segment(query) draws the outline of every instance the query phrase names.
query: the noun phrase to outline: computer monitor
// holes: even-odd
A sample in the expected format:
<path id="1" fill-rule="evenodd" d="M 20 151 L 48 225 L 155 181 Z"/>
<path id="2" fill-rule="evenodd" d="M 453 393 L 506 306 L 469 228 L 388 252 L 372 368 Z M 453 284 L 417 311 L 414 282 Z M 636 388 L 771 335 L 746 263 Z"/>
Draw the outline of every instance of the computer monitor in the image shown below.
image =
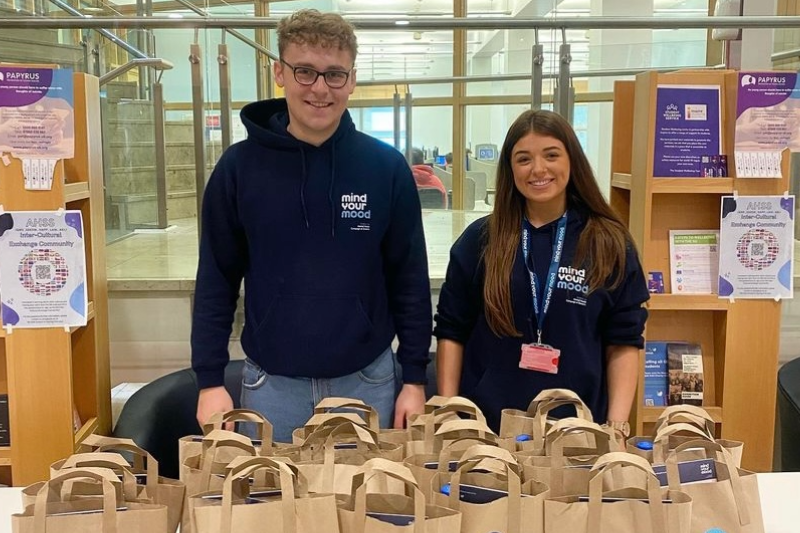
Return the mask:
<path id="1" fill-rule="evenodd" d="M 435 162 L 436 165 L 443 167 L 446 165 L 446 157 L 443 155 L 436 157 Z"/>
<path id="2" fill-rule="evenodd" d="M 475 148 L 476 159 L 480 161 L 496 161 L 498 157 L 498 150 L 496 144 L 477 144 Z"/>

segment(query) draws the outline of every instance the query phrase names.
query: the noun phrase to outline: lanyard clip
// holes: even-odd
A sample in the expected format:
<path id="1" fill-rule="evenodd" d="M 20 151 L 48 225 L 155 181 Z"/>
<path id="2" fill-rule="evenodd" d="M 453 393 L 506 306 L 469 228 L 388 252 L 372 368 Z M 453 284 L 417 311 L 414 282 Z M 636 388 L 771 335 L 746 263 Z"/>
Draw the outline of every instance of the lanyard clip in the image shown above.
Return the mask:
<path id="1" fill-rule="evenodd" d="M 542 331 L 541 329 L 537 329 L 537 344 L 542 344 Z"/>

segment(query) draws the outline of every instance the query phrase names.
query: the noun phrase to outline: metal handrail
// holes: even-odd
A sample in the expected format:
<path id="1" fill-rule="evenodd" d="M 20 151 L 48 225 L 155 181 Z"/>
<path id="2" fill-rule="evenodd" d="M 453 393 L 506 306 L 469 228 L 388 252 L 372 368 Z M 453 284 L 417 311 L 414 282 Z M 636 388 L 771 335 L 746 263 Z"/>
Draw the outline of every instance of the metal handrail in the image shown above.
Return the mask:
<path id="1" fill-rule="evenodd" d="M 358 86 L 378 86 L 402 84 L 407 85 L 441 84 L 452 83 L 471 83 L 509 81 L 530 81 L 531 74 L 522 74 L 488 75 L 430 78 L 407 78 L 379 80 L 358 80 Z M 686 69 L 701 69 L 705 70 L 716 69 L 724 69 L 725 65 L 706 66 L 691 65 L 660 68 L 614 69 L 604 69 L 581 71 L 571 71 L 570 78 L 587 78 L 633 76 L 645 71 L 662 72 L 671 72 Z M 543 73 L 542 77 L 546 79 L 554 79 L 558 77 L 558 73 Z"/>
<path id="2" fill-rule="evenodd" d="M 146 54 L 132 45 L 121 39 L 109 30 L 102 28 L 96 28 L 96 31 L 122 48 L 135 58 L 147 58 Z M 92 17 L 89 17 L 70 5 L 60 0 L 48 0 L 54 5 L 66 12 L 85 21 L 92 20 Z M 79 26 L 82 28 L 88 28 L 88 26 Z M 64 19 L 57 19 L 63 21 Z"/>
<path id="3" fill-rule="evenodd" d="M 384 20 L 366 17 L 347 17 L 349 21 L 359 30 L 385 30 L 397 29 L 408 31 L 446 30 L 455 29 L 478 30 L 531 29 L 685 29 L 734 28 L 800 28 L 800 16 L 712 17 L 665 18 L 657 17 L 590 17 L 567 18 L 512 18 L 506 17 L 478 18 L 426 17 L 413 17 L 397 20 Z M 153 29 L 218 29 L 222 28 L 275 29 L 280 21 L 279 17 L 213 17 L 193 18 L 149 17 L 101 17 L 83 18 L 79 20 L 49 17 L 33 18 L 26 17 L 0 18 L 0 28 L 48 28 L 52 29 L 99 28 L 103 27 Z"/>
<path id="4" fill-rule="evenodd" d="M 271 59 L 275 60 L 279 59 L 278 55 L 268 49 L 240 32 L 234 29 L 226 27 L 227 28 L 223 28 L 226 32 L 265 55 Z M 207 18 L 208 14 L 204 11 L 187 0 L 174 0 L 178 3 L 189 9 L 195 13 Z"/>
<path id="5" fill-rule="evenodd" d="M 800 57 L 800 49 L 791 49 L 793 50 L 788 50 L 772 54 L 771 59 L 773 62 L 783 60 L 796 58 Z"/>
<path id="6" fill-rule="evenodd" d="M 173 68 L 173 63 L 167 60 L 160 58 L 135 58 L 99 77 L 99 85 L 101 86 L 115 79 L 131 69 L 141 67 L 151 67 L 157 70 L 169 70 Z"/>

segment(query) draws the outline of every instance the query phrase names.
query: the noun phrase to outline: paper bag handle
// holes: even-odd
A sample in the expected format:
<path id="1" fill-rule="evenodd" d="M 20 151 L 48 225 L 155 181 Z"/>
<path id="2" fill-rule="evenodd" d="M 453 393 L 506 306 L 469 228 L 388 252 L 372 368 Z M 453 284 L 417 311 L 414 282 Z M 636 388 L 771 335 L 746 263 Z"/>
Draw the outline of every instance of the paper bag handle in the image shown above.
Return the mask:
<path id="1" fill-rule="evenodd" d="M 37 494 L 34 505 L 34 533 L 46 533 L 47 503 L 61 498 L 61 487 L 67 480 L 90 479 L 101 483 L 103 494 L 102 533 L 116 533 L 116 508 L 117 504 L 113 482 L 118 480 L 112 470 L 102 468 L 83 468 L 79 469 L 69 469 L 59 472 L 43 485 Z"/>
<path id="2" fill-rule="evenodd" d="M 58 467 L 58 471 L 69 469 L 76 469 L 88 467 L 92 467 L 108 469 L 120 476 L 123 489 L 123 496 L 126 501 L 135 501 L 141 499 L 138 495 L 136 480 L 131 471 L 130 466 L 127 462 L 121 455 L 114 453 L 95 453 L 74 454 L 63 461 L 63 463 Z M 155 497 L 154 492 L 153 495 L 147 494 L 146 497 L 151 499 Z"/>
<path id="3" fill-rule="evenodd" d="M 287 463 L 260 456 L 255 456 L 236 465 L 231 471 L 224 481 L 222 495 L 222 503 L 220 517 L 220 533 L 232 533 L 233 491 L 233 482 L 245 482 L 237 484 L 243 488 L 245 498 L 249 493 L 249 485 L 246 480 L 258 470 L 270 470 L 279 472 L 283 526 L 284 533 L 297 533 L 297 525 L 295 509 L 295 489 L 296 477 L 294 472 Z"/>
<path id="4" fill-rule="evenodd" d="M 386 476 L 394 478 L 404 483 L 406 490 L 411 492 L 411 497 L 414 504 L 414 518 L 413 533 L 425 533 L 426 500 L 424 495 L 418 486 L 410 470 L 405 466 L 383 459 L 377 458 L 366 461 L 359 471 L 353 478 L 353 491 L 355 520 L 353 533 L 364 533 L 366 526 L 366 498 L 368 482 L 375 476 Z"/>
<path id="5" fill-rule="evenodd" d="M 652 466 L 642 457 L 624 452 L 610 452 L 599 458 L 591 470 L 593 474 L 589 482 L 589 504 L 587 525 L 589 533 L 600 533 L 602 510 L 603 480 L 606 474 L 624 466 L 634 467 L 641 470 L 647 474 L 646 480 L 652 531 L 654 533 L 666 533 L 666 516 L 659 482 L 653 471 Z"/>
<path id="6" fill-rule="evenodd" d="M 376 432 L 380 430 L 379 416 L 377 411 L 371 406 L 357 399 L 338 397 L 330 397 L 322 399 L 315 407 L 314 414 L 326 414 L 336 409 L 347 409 L 355 412 L 361 416 L 365 420 L 367 427 Z"/>

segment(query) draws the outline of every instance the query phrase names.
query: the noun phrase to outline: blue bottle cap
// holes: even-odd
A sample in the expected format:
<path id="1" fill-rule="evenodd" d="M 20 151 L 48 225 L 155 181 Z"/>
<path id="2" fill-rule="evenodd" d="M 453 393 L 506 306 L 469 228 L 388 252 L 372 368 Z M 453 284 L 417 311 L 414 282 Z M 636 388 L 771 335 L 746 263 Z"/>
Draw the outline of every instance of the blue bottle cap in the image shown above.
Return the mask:
<path id="1" fill-rule="evenodd" d="M 449 482 L 445 484 L 440 488 L 440 492 L 445 495 L 450 495 L 450 484 Z"/>
<path id="2" fill-rule="evenodd" d="M 518 442 L 523 442 L 532 440 L 532 435 L 522 434 L 517 436 L 515 439 Z"/>
<path id="3" fill-rule="evenodd" d="M 638 441 L 635 446 L 639 449 L 648 451 L 653 449 L 653 442 L 649 441 Z"/>

